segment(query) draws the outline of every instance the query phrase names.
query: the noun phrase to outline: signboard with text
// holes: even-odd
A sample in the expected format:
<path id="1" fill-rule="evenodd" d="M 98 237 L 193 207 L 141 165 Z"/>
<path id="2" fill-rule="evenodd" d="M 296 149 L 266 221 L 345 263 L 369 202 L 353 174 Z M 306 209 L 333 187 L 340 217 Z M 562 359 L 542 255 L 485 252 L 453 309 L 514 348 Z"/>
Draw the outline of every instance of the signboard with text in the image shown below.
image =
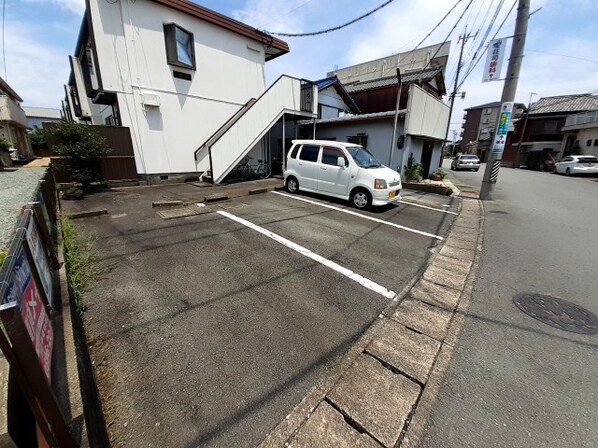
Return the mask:
<path id="1" fill-rule="evenodd" d="M 12 275 L 6 281 L 5 293 L 2 298 L 2 308 L 17 306 L 24 324 L 35 349 L 38 360 L 49 382 L 51 382 L 51 363 L 53 343 L 53 329 L 31 270 L 31 268 L 22 245 L 16 256 Z"/>
<path id="2" fill-rule="evenodd" d="M 48 262 L 48 259 L 42 243 L 38 227 L 33 216 L 32 216 L 27 227 L 26 234 L 27 242 L 40 278 L 48 303 L 53 307 L 53 298 L 52 275 Z"/>
<path id="3" fill-rule="evenodd" d="M 506 38 L 493 40 L 489 43 L 483 77 L 483 81 L 481 82 L 495 81 L 499 80 L 506 47 Z"/>
<path id="4" fill-rule="evenodd" d="M 502 103 L 497 126 L 492 147 L 492 154 L 503 154 L 505 146 L 511 117 L 514 104 L 513 102 L 506 102 Z"/>

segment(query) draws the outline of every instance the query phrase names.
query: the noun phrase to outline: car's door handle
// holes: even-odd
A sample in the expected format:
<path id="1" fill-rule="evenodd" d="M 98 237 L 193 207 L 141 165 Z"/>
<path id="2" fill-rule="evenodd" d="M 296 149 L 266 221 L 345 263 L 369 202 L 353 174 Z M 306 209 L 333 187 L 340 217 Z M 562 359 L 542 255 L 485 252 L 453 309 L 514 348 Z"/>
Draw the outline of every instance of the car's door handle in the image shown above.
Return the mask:
<path id="1" fill-rule="evenodd" d="M 320 167 L 321 170 L 325 170 L 328 168 L 324 167 Z"/>

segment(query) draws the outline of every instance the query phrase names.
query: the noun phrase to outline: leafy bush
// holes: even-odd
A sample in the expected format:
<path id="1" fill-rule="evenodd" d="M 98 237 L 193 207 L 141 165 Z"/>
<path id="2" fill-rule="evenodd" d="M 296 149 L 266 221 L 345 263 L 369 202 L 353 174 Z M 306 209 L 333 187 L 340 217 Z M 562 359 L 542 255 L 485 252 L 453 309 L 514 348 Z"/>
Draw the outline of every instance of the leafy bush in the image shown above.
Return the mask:
<path id="1" fill-rule="evenodd" d="M 104 178 L 101 167 L 101 160 L 107 156 L 112 150 L 108 147 L 103 137 L 94 132 L 93 127 L 75 123 L 64 122 L 55 125 L 45 131 L 56 143 L 52 149 L 58 155 L 69 156 L 70 160 L 65 165 L 68 174 L 72 181 L 81 183 L 84 190 L 87 190 L 92 182 L 102 182 Z"/>
<path id="2" fill-rule="evenodd" d="M 44 130 L 36 126 L 32 131 L 28 132 L 28 136 L 30 140 L 32 148 L 35 150 L 42 149 L 47 149 L 47 146 L 44 133 Z"/>
<path id="3" fill-rule="evenodd" d="M 9 142 L 2 138 L 0 138 L 0 150 L 3 151 L 9 151 L 9 150 L 11 146 Z"/>
<path id="4" fill-rule="evenodd" d="M 418 180 L 422 176 L 423 172 L 423 165 L 420 163 L 416 163 L 414 158 L 412 154 L 408 157 L 408 163 L 404 166 L 405 176 L 407 180 Z"/>

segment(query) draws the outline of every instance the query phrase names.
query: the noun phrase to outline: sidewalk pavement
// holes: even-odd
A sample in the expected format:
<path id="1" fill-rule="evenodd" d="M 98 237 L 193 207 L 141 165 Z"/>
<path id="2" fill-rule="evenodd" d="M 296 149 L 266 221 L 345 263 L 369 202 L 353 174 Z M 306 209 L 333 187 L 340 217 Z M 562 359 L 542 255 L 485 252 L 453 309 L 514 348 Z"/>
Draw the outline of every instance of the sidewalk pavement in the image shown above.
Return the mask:
<path id="1" fill-rule="evenodd" d="M 480 248 L 482 223 L 480 201 L 464 198 L 461 210 L 443 246 L 435 255 L 421 277 L 415 279 L 393 301 L 372 326 L 347 353 L 336 368 L 323 378 L 291 413 L 260 443 L 259 448 L 290 447 L 397 447 L 415 447 L 421 443 L 426 422 L 430 414 L 456 343 L 471 296 Z"/>

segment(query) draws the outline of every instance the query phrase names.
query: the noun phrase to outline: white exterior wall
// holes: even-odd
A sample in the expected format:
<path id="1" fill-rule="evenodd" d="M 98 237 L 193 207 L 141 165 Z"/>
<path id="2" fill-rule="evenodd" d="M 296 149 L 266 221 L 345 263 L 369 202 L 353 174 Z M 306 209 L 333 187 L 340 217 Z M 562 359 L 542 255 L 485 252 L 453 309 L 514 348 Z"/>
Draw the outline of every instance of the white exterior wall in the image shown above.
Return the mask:
<path id="1" fill-rule="evenodd" d="M 330 118 L 335 118 L 339 116 L 339 111 L 345 111 L 349 109 L 342 97 L 341 97 L 333 86 L 330 86 L 319 91 L 318 102 L 321 107 L 321 115 L 319 118 L 323 119 Z"/>
<path id="2" fill-rule="evenodd" d="M 412 135 L 437 139 L 444 140 L 446 136 L 446 132 L 449 118 L 449 107 L 435 97 L 416 85 L 412 84 L 409 89 L 406 123 L 406 133 Z"/>
<path id="3" fill-rule="evenodd" d="M 388 166 L 390 159 L 390 143 L 392 138 L 393 124 L 393 118 L 384 121 L 356 122 L 339 123 L 332 125 L 316 125 L 316 139 L 336 138 L 336 141 L 347 142 L 349 136 L 354 136 L 358 134 L 363 133 L 367 135 L 367 149 L 383 164 Z M 399 158 L 399 151 L 395 150 L 393 157 L 393 165 L 397 165 Z"/>
<path id="4" fill-rule="evenodd" d="M 257 42 L 188 15 L 147 0 L 123 0 L 113 3 L 102 0 L 91 0 L 90 5 L 100 74 L 104 90 L 117 93 L 123 126 L 130 127 L 136 156 L 137 169 L 140 174 L 195 172 L 194 152 L 237 110 L 251 98 L 258 98 L 265 90 L 264 66 L 265 55 L 263 46 Z M 167 23 L 174 23 L 194 34 L 196 71 L 167 65 L 163 27 Z M 141 94 L 157 95 L 160 106 L 143 106 Z M 172 69 L 191 74 L 192 81 L 173 78 Z"/>

